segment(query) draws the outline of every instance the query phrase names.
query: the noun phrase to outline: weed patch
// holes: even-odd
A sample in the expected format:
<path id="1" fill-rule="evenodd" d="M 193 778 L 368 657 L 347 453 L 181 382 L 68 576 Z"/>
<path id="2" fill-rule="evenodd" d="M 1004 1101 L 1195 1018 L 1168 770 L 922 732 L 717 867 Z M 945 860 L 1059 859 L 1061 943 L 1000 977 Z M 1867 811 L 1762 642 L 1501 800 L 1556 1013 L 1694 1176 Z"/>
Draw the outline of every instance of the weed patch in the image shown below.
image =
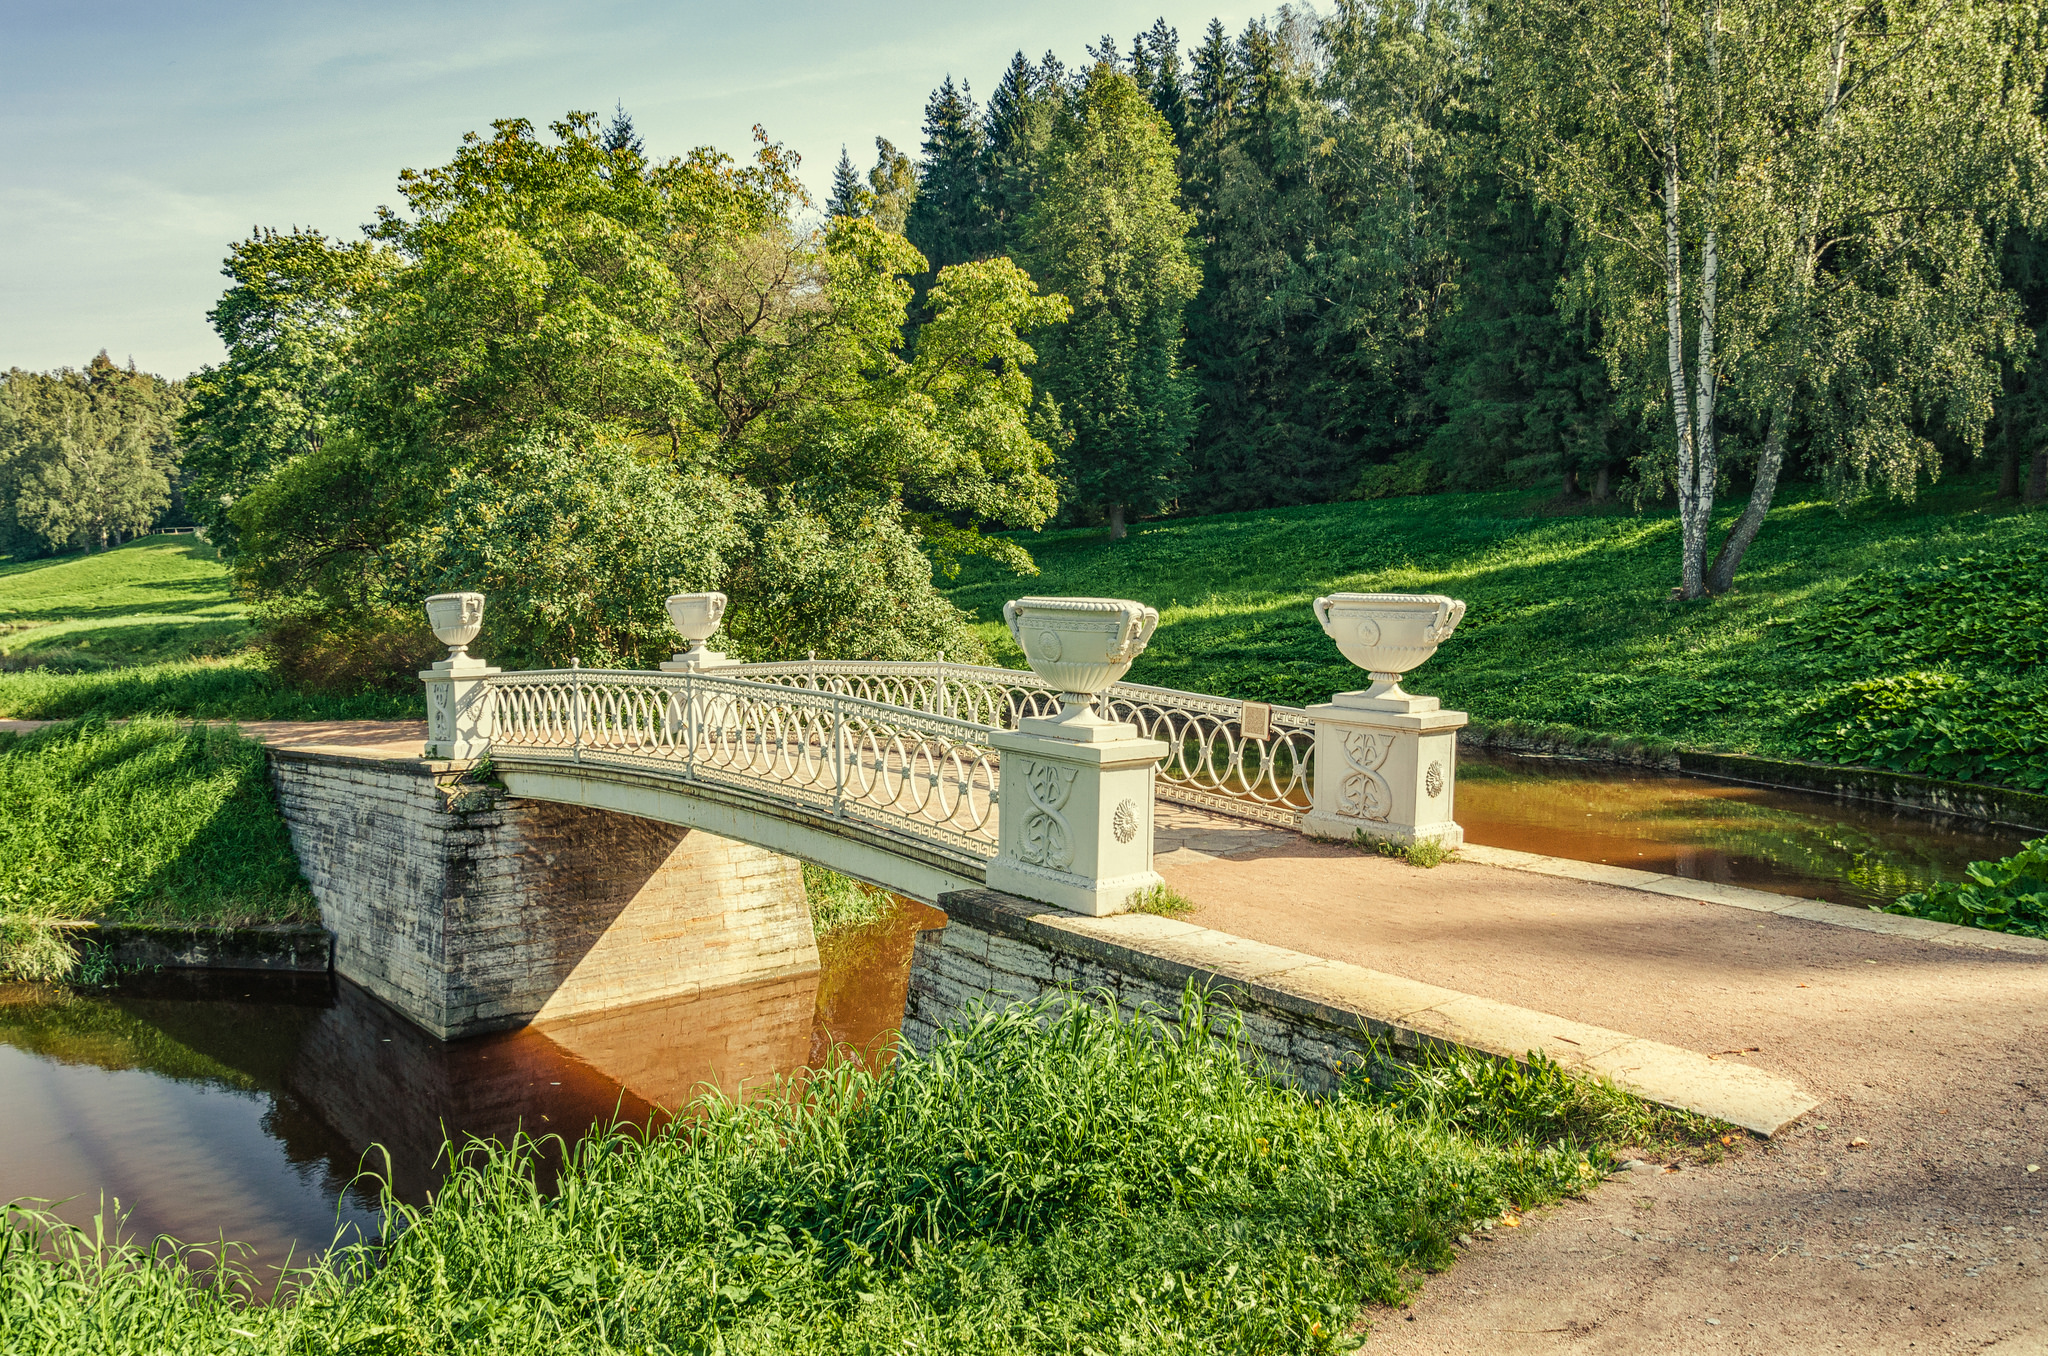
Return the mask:
<path id="1" fill-rule="evenodd" d="M 877 922 L 889 916 L 895 907 L 892 896 L 886 891 L 810 862 L 803 862 L 802 869 L 805 893 L 816 935 L 820 938 Z"/>
<path id="2" fill-rule="evenodd" d="M 1134 894 L 1129 901 L 1130 909 L 1135 912 L 1167 917 L 1180 917 L 1194 911 L 1194 902 L 1163 882 L 1148 887 Z"/>

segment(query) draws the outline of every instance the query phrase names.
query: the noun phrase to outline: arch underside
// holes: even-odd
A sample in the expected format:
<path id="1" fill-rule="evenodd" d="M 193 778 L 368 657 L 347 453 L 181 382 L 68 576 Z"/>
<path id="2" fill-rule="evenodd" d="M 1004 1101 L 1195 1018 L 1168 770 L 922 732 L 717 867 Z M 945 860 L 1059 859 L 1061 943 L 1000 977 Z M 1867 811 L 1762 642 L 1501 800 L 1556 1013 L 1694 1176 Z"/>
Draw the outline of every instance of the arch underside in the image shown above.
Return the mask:
<path id="1" fill-rule="evenodd" d="M 596 761 L 566 764 L 557 757 L 522 757 L 520 749 L 493 749 L 492 766 L 513 796 L 582 806 L 688 827 L 807 861 L 935 907 L 943 893 L 983 886 L 987 862 L 981 857 L 909 839 L 865 818 L 837 818 L 824 808 L 771 800 L 720 784 L 676 779 Z"/>

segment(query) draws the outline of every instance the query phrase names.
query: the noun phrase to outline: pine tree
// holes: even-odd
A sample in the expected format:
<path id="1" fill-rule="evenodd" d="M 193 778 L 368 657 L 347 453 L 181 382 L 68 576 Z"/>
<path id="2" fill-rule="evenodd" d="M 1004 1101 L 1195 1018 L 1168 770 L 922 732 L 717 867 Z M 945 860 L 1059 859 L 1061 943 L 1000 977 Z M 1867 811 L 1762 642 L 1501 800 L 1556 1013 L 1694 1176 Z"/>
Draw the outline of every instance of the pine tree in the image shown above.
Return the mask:
<path id="1" fill-rule="evenodd" d="M 987 237 L 981 178 L 984 154 L 983 130 L 967 85 L 955 86 L 949 75 L 928 101 L 925 112 L 923 154 L 919 167 L 917 198 L 910 211 L 904 234 L 926 256 L 931 274 L 946 266 L 985 256 Z"/>
<path id="2" fill-rule="evenodd" d="M 843 143 L 841 155 L 833 171 L 831 195 L 825 207 L 829 216 L 854 218 L 867 215 L 868 192 Z"/>

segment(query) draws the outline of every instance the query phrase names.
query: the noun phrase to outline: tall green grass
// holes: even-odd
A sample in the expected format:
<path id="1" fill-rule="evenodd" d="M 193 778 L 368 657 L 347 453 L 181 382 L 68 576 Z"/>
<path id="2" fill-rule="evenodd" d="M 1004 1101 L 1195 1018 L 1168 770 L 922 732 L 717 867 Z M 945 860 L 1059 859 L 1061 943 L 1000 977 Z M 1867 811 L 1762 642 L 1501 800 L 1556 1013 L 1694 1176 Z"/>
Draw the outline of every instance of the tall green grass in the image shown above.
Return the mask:
<path id="1" fill-rule="evenodd" d="M 1406 684 L 1491 725 L 1522 722 L 1704 747 L 1863 763 L 2048 790 L 2048 515 L 1997 501 L 1980 478 L 1937 485 L 1912 504 L 1873 503 L 1840 510 L 1809 486 L 1782 494 L 1730 595 L 1695 604 L 1676 601 L 1678 523 L 1672 513 L 1561 507 L 1526 493 L 1439 495 L 1146 522 L 1115 544 L 1095 530 L 1019 535 L 1043 573 L 1025 581 L 977 561 L 948 590 L 1007 664 L 1023 661 L 1000 621 L 1002 601 L 1023 593 L 1128 596 L 1159 607 L 1162 622 L 1130 680 L 1252 699 L 1307 704 L 1363 683 L 1312 619 L 1312 599 L 1336 591 L 1442 592 L 1467 600 L 1471 609 L 1456 635 Z"/>
<path id="2" fill-rule="evenodd" d="M 25 736 L 0 733 L 0 972 L 44 975 L 57 963 L 43 920 L 87 918 L 216 924 L 317 919 L 317 910 L 299 869 L 268 783 L 264 749 L 231 730 L 144 716 L 118 725 L 96 718 L 48 727 Z"/>
<path id="3" fill-rule="evenodd" d="M 802 870 L 805 893 L 815 932 L 819 938 L 875 923 L 889 916 L 895 909 L 894 899 L 888 892 L 811 862 L 802 862 Z"/>
<path id="4" fill-rule="evenodd" d="M 1207 1011 L 1192 997 L 1179 1019 L 1129 1018 L 1091 1002 L 1061 999 L 981 1017 L 878 1073 L 849 1060 L 748 1104 L 713 1099 L 665 1131 L 596 1133 L 573 1146 L 555 1194 L 536 1189 L 528 1141 L 468 1153 L 426 1212 L 391 1203 L 381 1240 L 333 1254 L 299 1275 L 276 1304 L 254 1305 L 223 1271 L 18 1215 L 0 1247 L 0 1349 L 23 1356 L 62 1352 L 701 1353 L 1333 1352 L 1356 1346 L 1362 1305 L 1401 1299 L 1418 1273 L 1449 1265 L 1458 1233 L 1476 1223 L 1585 1190 L 1605 1165 L 1602 1138 L 1638 1134 L 1650 1121 L 1641 1107 L 1540 1064 L 1507 1078 L 1465 1056 L 1318 1100 L 1265 1079 L 1232 1029 L 1212 1035 Z"/>
<path id="5" fill-rule="evenodd" d="M 0 716 L 18 719 L 65 720 L 91 716 L 113 719 L 155 714 L 206 720 L 275 720 L 424 719 L 424 697 L 409 694 L 301 692 L 287 685 L 258 654 L 246 652 L 223 659 L 158 663 L 86 672 L 66 672 L 49 668 L 0 673 Z"/>

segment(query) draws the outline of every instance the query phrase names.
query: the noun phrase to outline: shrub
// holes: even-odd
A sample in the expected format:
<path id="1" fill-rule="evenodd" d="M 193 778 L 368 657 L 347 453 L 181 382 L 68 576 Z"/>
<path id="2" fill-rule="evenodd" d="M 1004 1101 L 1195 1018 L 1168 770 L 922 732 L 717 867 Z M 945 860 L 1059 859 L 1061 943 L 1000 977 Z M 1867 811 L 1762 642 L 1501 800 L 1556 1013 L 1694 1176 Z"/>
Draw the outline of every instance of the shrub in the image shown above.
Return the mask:
<path id="1" fill-rule="evenodd" d="M 2048 836 L 2025 843 L 2019 853 L 1999 861 L 1972 862 L 1963 882 L 1942 882 L 1903 896 L 1886 907 L 1884 911 L 2031 937 L 2048 937 Z"/>

